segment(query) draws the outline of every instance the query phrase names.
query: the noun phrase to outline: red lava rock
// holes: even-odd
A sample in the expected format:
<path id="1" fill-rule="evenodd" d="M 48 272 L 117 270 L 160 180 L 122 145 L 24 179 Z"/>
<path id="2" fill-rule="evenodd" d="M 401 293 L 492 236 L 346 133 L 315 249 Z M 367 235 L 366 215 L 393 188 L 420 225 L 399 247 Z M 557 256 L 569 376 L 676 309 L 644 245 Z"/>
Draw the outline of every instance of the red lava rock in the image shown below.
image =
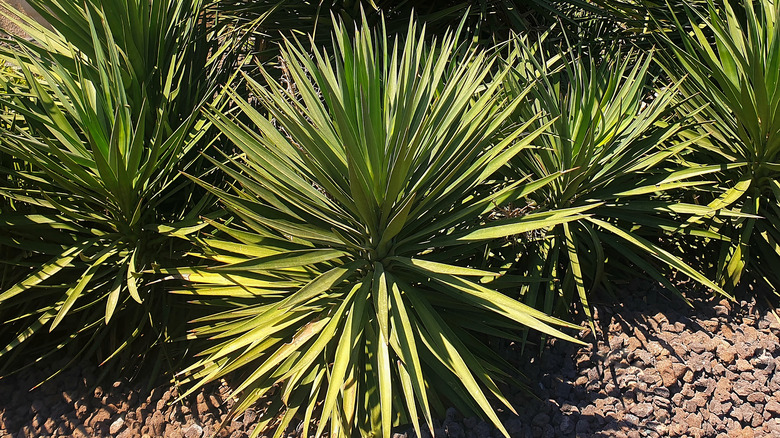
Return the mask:
<path id="1" fill-rule="evenodd" d="M 732 407 L 732 404 L 729 402 L 722 403 L 716 400 L 711 400 L 708 405 L 709 412 L 713 414 L 718 416 L 722 416 L 728 413 Z"/>
<path id="2" fill-rule="evenodd" d="M 639 403 L 631 408 L 631 412 L 635 415 L 640 418 L 646 418 L 652 413 L 654 409 L 652 404 L 648 403 Z"/>
<path id="3" fill-rule="evenodd" d="M 77 398 L 75 391 L 63 391 L 61 394 L 64 401 L 69 404 L 73 403 Z"/>
<path id="4" fill-rule="evenodd" d="M 181 429 L 179 425 L 177 424 L 168 423 L 167 425 L 166 423 L 165 429 L 163 435 L 164 438 L 168 438 L 174 436 L 182 437 Z"/>
<path id="5" fill-rule="evenodd" d="M 722 341 L 716 350 L 717 355 L 726 365 L 731 364 L 735 360 L 737 352 L 735 347 L 725 341 Z"/>
<path id="6" fill-rule="evenodd" d="M 724 374 L 724 377 L 730 381 L 735 381 L 739 379 L 740 377 L 740 375 L 728 369 L 727 369 Z"/>
<path id="7" fill-rule="evenodd" d="M 707 339 L 704 343 L 704 344 L 706 351 L 712 352 L 716 352 L 718 347 L 720 346 L 722 341 L 716 337 L 712 337 Z"/>
<path id="8" fill-rule="evenodd" d="M 722 378 L 718 380 L 714 393 L 714 399 L 722 402 L 730 399 L 731 396 L 732 384 L 727 378 Z"/>
<path id="9" fill-rule="evenodd" d="M 626 348 L 628 352 L 633 352 L 637 350 L 642 347 L 642 341 L 635 337 L 633 337 L 628 339 L 627 343 Z"/>
<path id="10" fill-rule="evenodd" d="M 755 343 L 759 339 L 760 333 L 756 328 L 751 325 L 743 325 L 739 327 L 741 327 L 745 341 L 746 342 L 751 344 Z"/>
<path id="11" fill-rule="evenodd" d="M 688 433 L 689 436 L 695 438 L 702 438 L 706 435 L 705 434 L 704 430 L 700 428 L 689 428 Z"/>
<path id="12" fill-rule="evenodd" d="M 753 418 L 756 414 L 755 410 L 753 406 L 749 404 L 744 404 L 741 406 L 742 416 L 743 422 L 748 423 L 752 422 Z"/>
<path id="13" fill-rule="evenodd" d="M 688 345 L 690 350 L 698 354 L 702 353 L 707 350 L 706 349 L 705 344 L 701 342 L 693 342 Z"/>
<path id="14" fill-rule="evenodd" d="M 76 417 L 80 420 L 82 421 L 86 419 L 89 415 L 89 411 L 86 405 L 80 403 L 76 409 Z"/>
<path id="15" fill-rule="evenodd" d="M 110 434 L 112 435 L 116 435 L 123 427 L 124 429 L 125 423 L 124 419 L 122 416 L 118 416 L 117 418 L 112 421 L 109 427 Z"/>
<path id="16" fill-rule="evenodd" d="M 668 423 L 670 418 L 669 413 L 667 410 L 663 409 L 658 409 L 654 411 L 653 416 L 655 420 L 656 421 L 662 424 L 664 424 Z"/>
<path id="17" fill-rule="evenodd" d="M 749 371 L 753 370 L 754 369 L 753 365 L 749 362 L 743 359 L 738 359 L 736 363 L 737 369 L 742 372 Z"/>
<path id="18" fill-rule="evenodd" d="M 701 414 L 697 413 L 692 413 L 694 414 L 689 414 L 687 418 L 686 416 L 685 422 L 688 424 L 688 428 L 701 428 Z"/>
<path id="19" fill-rule="evenodd" d="M 738 380 L 733 387 L 733 392 L 737 395 L 744 398 L 746 397 L 754 391 L 753 385 L 748 382 L 744 380 Z"/>
<path id="20" fill-rule="evenodd" d="M 766 403 L 766 404 L 764 408 L 765 411 L 775 415 L 780 416 L 780 403 L 775 399 L 773 399 Z"/>
<path id="21" fill-rule="evenodd" d="M 721 325 L 719 321 L 714 319 L 709 319 L 711 320 L 706 320 L 700 321 L 700 324 L 705 328 L 707 332 L 714 333 L 718 332 Z"/>
<path id="22" fill-rule="evenodd" d="M 764 424 L 764 429 L 772 436 L 780 436 L 780 418 L 775 418 L 768 421 Z"/>
<path id="23" fill-rule="evenodd" d="M 743 342 L 739 342 L 734 344 L 737 352 L 738 357 L 744 359 L 748 359 L 752 358 L 755 354 L 758 346 Z"/>
<path id="24" fill-rule="evenodd" d="M 715 379 L 707 377 L 708 378 L 702 378 L 698 379 L 695 383 L 696 388 L 706 396 L 709 397 L 715 391 L 717 384 Z"/>
<path id="25" fill-rule="evenodd" d="M 669 359 L 665 359 L 657 361 L 656 367 L 662 379 L 664 387 L 669 387 L 676 383 L 681 376 L 680 372 L 685 370 L 680 364 L 675 364 Z"/>
<path id="26" fill-rule="evenodd" d="M 157 387 L 153 389 L 152 390 L 150 394 L 147 398 L 147 403 L 156 403 L 163 395 L 165 391 L 165 389 L 161 387 Z"/>
<path id="27" fill-rule="evenodd" d="M 147 425 L 151 428 L 151 432 L 156 436 L 162 435 L 164 428 L 164 418 L 162 413 L 156 410 L 148 421 L 147 419 Z"/>
<path id="28" fill-rule="evenodd" d="M 204 435 L 204 428 L 197 424 L 191 424 L 190 427 L 185 430 L 184 429 L 184 434 L 185 438 L 199 438 Z"/>
<path id="29" fill-rule="evenodd" d="M 92 428 L 90 428 L 82 426 L 77 426 L 73 431 L 73 437 L 78 438 L 92 438 L 93 434 L 93 432 Z"/>
<path id="30" fill-rule="evenodd" d="M 103 407 L 98 410 L 94 415 L 91 420 L 92 421 L 87 424 L 94 427 L 98 423 L 106 422 L 111 419 L 112 413 L 109 409 Z"/>
<path id="31" fill-rule="evenodd" d="M 735 429 L 729 433 L 729 437 L 740 438 L 754 438 L 755 435 L 753 430 L 749 427 L 743 427 L 745 428 L 741 428 Z"/>
<path id="32" fill-rule="evenodd" d="M 761 427 L 764 423 L 765 419 L 763 417 L 760 413 L 756 412 L 753 416 L 751 423 L 752 427 L 757 428 Z"/>
<path id="33" fill-rule="evenodd" d="M 672 342 L 670 344 L 673 350 L 675 355 L 679 357 L 683 357 L 688 355 L 688 350 L 687 345 L 681 342 Z"/>
<path id="34" fill-rule="evenodd" d="M 205 396 L 202 392 L 200 393 L 199 393 L 196 399 L 196 409 L 199 415 L 204 415 L 210 410 L 210 406 L 207 404 Z"/>
<path id="35" fill-rule="evenodd" d="M 676 422 L 670 426 L 670 435 L 673 436 L 682 436 L 687 432 L 688 428 L 688 427 L 687 423 L 683 422 Z"/>
<path id="36" fill-rule="evenodd" d="M 697 394 L 691 399 L 692 403 L 693 401 L 697 407 L 698 408 L 703 408 L 707 403 L 707 399 L 701 394 Z"/>
<path id="37" fill-rule="evenodd" d="M 695 386 L 691 383 L 685 383 L 680 394 L 681 394 L 686 398 L 692 398 L 696 393 Z"/>
<path id="38" fill-rule="evenodd" d="M 57 429 L 57 422 L 52 418 L 47 418 L 43 427 L 47 434 L 51 434 L 55 432 Z"/>
<path id="39" fill-rule="evenodd" d="M 158 402 L 157 400 L 156 409 L 160 411 L 166 408 L 167 400 L 161 399 Z"/>
<path id="40" fill-rule="evenodd" d="M 659 397 L 664 399 L 668 399 L 669 398 L 671 394 L 669 389 L 663 386 L 658 386 L 652 389 L 653 393 L 654 394 Z"/>
<path id="41" fill-rule="evenodd" d="M 661 330 L 673 333 L 680 333 L 685 329 L 685 325 L 683 323 L 679 322 L 675 322 L 674 324 L 670 324 L 666 323 L 661 325 Z"/>
<path id="42" fill-rule="evenodd" d="M 647 350 L 652 354 L 657 357 L 664 357 L 669 356 L 669 350 L 662 346 L 659 342 L 653 341 L 649 341 L 646 345 Z"/>
<path id="43" fill-rule="evenodd" d="M 63 424 L 61 424 L 56 428 L 56 433 L 61 436 L 70 436 L 72 433 L 72 429 Z"/>
<path id="44" fill-rule="evenodd" d="M 31 424 L 32 428 L 37 431 L 40 431 L 41 428 L 44 424 L 46 420 L 42 415 L 38 414 L 36 414 L 33 418 Z"/>
<path id="45" fill-rule="evenodd" d="M 708 365 L 709 367 L 711 353 L 705 352 L 701 354 L 693 353 L 692 352 L 687 362 L 686 363 L 691 370 L 698 373 L 706 369 L 709 373 Z"/>

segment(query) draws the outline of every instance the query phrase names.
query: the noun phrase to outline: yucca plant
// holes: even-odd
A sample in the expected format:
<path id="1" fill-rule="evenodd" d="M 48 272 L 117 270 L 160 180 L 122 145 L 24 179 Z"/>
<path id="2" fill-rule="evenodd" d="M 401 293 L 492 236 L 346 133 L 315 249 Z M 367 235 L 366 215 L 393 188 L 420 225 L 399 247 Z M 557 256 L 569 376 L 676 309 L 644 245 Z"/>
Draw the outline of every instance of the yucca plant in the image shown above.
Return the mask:
<path id="1" fill-rule="evenodd" d="M 735 287 L 746 272 L 755 279 L 763 281 L 776 292 L 780 279 L 776 268 L 780 262 L 780 189 L 778 182 L 780 171 L 780 4 L 768 0 L 742 2 L 740 7 L 732 7 L 729 2 L 709 3 L 709 14 L 701 14 L 689 9 L 685 17 L 676 17 L 681 43 L 676 45 L 670 39 L 664 40 L 671 54 L 662 62 L 670 75 L 683 80 L 680 90 L 685 102 L 680 108 L 684 114 L 692 108 L 702 108 L 696 114 L 697 126 L 692 136 L 706 135 L 698 143 L 698 153 L 684 157 L 693 162 L 723 165 L 727 170 L 718 175 L 719 191 L 715 192 L 708 205 L 714 210 L 727 207 L 734 208 L 752 216 L 730 221 L 712 214 L 707 216 L 713 228 L 732 237 L 734 245 L 722 244 L 717 269 L 721 284 L 729 288 Z"/>
<path id="2" fill-rule="evenodd" d="M 559 177 L 558 173 L 531 183 L 493 181 L 494 172 L 527 147 L 547 125 L 528 132 L 538 115 L 514 125 L 508 121 L 523 99 L 507 100 L 501 88 L 506 72 L 487 53 L 460 47 L 453 32 L 429 46 L 413 22 L 404 39 L 361 27 L 352 41 L 343 25 L 336 26 L 334 60 L 325 51 L 308 54 L 300 43 L 287 42 L 282 49 L 286 80 L 276 83 L 268 73 L 262 80 L 245 79 L 268 113 L 260 113 L 233 92 L 232 100 L 244 113 L 238 120 L 210 110 L 209 117 L 243 153 L 228 165 L 216 164 L 237 183 L 230 193 L 200 182 L 217 196 L 234 219 L 211 223 L 218 234 L 202 235 L 200 256 L 216 266 L 163 270 L 190 281 L 190 286 L 179 291 L 211 309 L 209 316 L 197 319 L 190 337 L 213 343 L 186 373 L 197 387 L 231 373 L 240 376 L 233 393 L 239 397 L 234 416 L 264 397 L 275 397 L 257 425 L 254 435 L 274 426 L 279 437 L 297 415 L 303 422 L 303 436 L 309 436 L 310 419 L 318 419 L 317 436 L 329 429 L 330 436 L 390 436 L 393 425 L 412 423 L 419 435 L 421 424 L 433 427 L 433 416 L 450 403 L 487 417 L 506 435 L 489 397 L 514 410 L 498 387 L 517 373 L 486 345 L 494 335 L 516 340 L 527 327 L 574 341 L 551 325 L 570 326 L 492 289 L 491 280 L 497 275 L 470 264 L 489 241 L 582 218 L 592 206 L 547 211 L 499 222 L 488 222 L 486 216 L 497 205 L 514 202 Z M 494 80 L 486 81 L 490 72 L 498 70 Z"/>
<path id="3" fill-rule="evenodd" d="M 704 285 L 720 291 L 719 287 L 659 242 L 675 232 L 718 238 L 716 233 L 684 228 L 686 216 L 709 210 L 705 207 L 683 203 L 677 199 L 675 191 L 694 188 L 707 182 L 691 179 L 716 172 L 719 166 L 695 166 L 668 168 L 667 159 L 688 149 L 690 141 L 676 141 L 681 124 L 669 122 L 669 107 L 675 87 L 658 89 L 651 103 L 646 102 L 647 71 L 652 58 L 629 53 L 613 52 L 597 64 L 593 59 L 576 56 L 571 52 L 545 57 L 543 48 L 518 38 L 514 56 L 526 59 L 506 82 L 515 95 L 524 95 L 528 81 L 538 81 L 531 91 L 528 104 L 518 107 L 519 121 L 536 112 L 545 114 L 535 124 L 550 126 L 537 142 L 539 147 L 526 149 L 512 159 L 502 172 L 511 179 L 531 178 L 540 179 L 562 173 L 561 177 L 531 194 L 521 203 L 495 213 L 510 216 L 530 212 L 598 205 L 584 217 L 552 227 L 519 244 L 521 252 L 518 258 L 512 241 L 503 251 L 495 251 L 500 263 L 512 264 L 517 273 L 540 280 L 522 286 L 521 293 L 528 304 L 540 307 L 546 312 L 567 312 L 573 300 L 580 302 L 585 316 L 592 319 L 588 298 L 591 291 L 610 288 L 609 272 L 631 277 L 642 271 L 671 290 L 678 290 L 665 274 L 674 269 Z"/>
<path id="4" fill-rule="evenodd" d="M 576 27 L 581 21 L 604 18 L 606 10 L 588 0 L 566 0 L 555 2 L 544 0 L 521 1 L 517 0 L 284 0 L 212 0 L 207 7 L 216 13 L 224 24 L 250 30 L 257 42 L 254 48 L 263 53 L 265 59 L 272 60 L 282 36 L 299 35 L 310 35 L 319 43 L 328 45 L 332 28 L 330 19 L 333 14 L 346 22 L 359 22 L 362 15 L 366 15 L 370 24 L 377 24 L 381 19 L 389 30 L 402 33 L 406 29 L 410 13 L 416 14 L 421 22 L 425 22 L 429 34 L 440 35 L 465 18 L 469 29 L 473 30 L 474 37 L 487 46 L 505 42 L 510 32 L 528 31 L 561 20 Z"/>
<path id="5" fill-rule="evenodd" d="M 106 0 L 81 3 L 47 1 L 34 3 L 54 27 L 54 31 L 31 22 L 25 28 L 35 41 L 16 40 L 16 45 L 2 49 L 5 61 L 14 65 L 24 77 L 23 84 L 6 83 L 0 103 L 4 108 L 0 151 L 23 165 L 2 168 L 4 183 L 0 195 L 15 204 L 15 211 L 2 211 L 0 223 L 4 243 L 26 257 L 13 261 L 25 274 L 18 281 L 0 291 L 0 312 L 8 316 L 2 323 L 0 354 L 4 359 L 3 369 L 8 372 L 9 356 L 34 335 L 37 351 L 20 357 L 25 365 L 51 354 L 74 339 L 85 340 L 81 348 L 104 348 L 103 358 L 111 357 L 138 336 L 165 337 L 165 320 L 170 309 L 165 294 L 151 294 L 139 274 L 166 255 L 164 224 L 187 220 L 188 215 L 197 216 L 196 205 L 192 184 L 178 175 L 197 158 L 192 151 L 208 125 L 197 110 L 202 100 L 212 98 L 214 77 L 208 75 L 210 56 L 199 15 L 199 0 Z M 70 315 L 73 325 L 62 330 L 62 335 L 48 338 L 40 333 L 60 328 Z M 106 339 L 107 327 L 117 331 L 115 342 Z"/>

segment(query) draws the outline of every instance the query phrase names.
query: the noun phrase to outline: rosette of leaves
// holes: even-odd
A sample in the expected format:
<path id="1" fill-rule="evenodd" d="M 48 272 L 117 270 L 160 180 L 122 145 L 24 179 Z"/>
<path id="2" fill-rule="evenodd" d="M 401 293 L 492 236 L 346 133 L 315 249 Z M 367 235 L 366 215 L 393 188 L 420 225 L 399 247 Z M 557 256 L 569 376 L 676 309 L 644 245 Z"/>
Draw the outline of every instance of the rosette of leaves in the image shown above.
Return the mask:
<path id="1" fill-rule="evenodd" d="M 1 195 L 15 206 L 0 215 L 2 243 L 23 256 L 14 258 L 16 282 L 0 290 L 0 310 L 3 314 L 0 351 L 6 372 L 16 356 L 26 365 L 50 355 L 77 338 L 83 353 L 101 348 L 103 359 L 114 355 L 139 336 L 164 337 L 170 303 L 161 301 L 166 294 L 150 294 L 139 273 L 166 255 L 164 224 L 186 220 L 201 199 L 193 199 L 192 183 L 177 172 L 190 167 L 196 154 L 190 153 L 209 123 L 199 117 L 198 105 L 214 91 L 199 15 L 199 2 L 186 0 L 108 0 L 101 2 L 35 2 L 55 28 L 50 30 L 31 21 L 24 28 L 34 41 L 19 40 L 1 50 L 4 57 L 25 79 L 20 85 L 9 81 L 0 101 L 4 108 L 0 152 L 13 158 L 13 164 L 3 168 Z M 20 356 L 19 345 L 32 347 Z M 57 328 L 58 336 L 43 335 Z"/>
<path id="2" fill-rule="evenodd" d="M 773 291 L 780 282 L 777 267 L 780 262 L 780 93 L 780 7 L 777 2 L 763 0 L 758 2 L 746 1 L 734 6 L 727 2 L 709 2 L 708 13 L 699 13 L 692 9 L 676 17 L 681 43 L 676 44 L 670 39 L 664 40 L 670 55 L 661 61 L 670 75 L 683 80 L 680 90 L 685 100 L 680 107 L 683 114 L 690 112 L 692 108 L 702 109 L 695 112 L 697 124 L 690 136 L 707 136 L 697 141 L 697 152 L 683 157 L 692 162 L 723 165 L 725 171 L 718 174 L 718 189 L 708 201 L 712 212 L 703 218 L 714 229 L 731 237 L 734 243 L 721 245 L 717 269 L 721 284 L 729 288 L 735 287 L 746 272 L 754 279 L 765 282 Z M 747 216 L 733 220 L 716 213 L 722 208 L 738 209 Z"/>
<path id="3" fill-rule="evenodd" d="M 581 207 L 585 205 L 597 205 L 587 216 L 549 228 L 520 244 L 520 256 L 510 244 L 503 256 L 503 263 L 515 263 L 515 272 L 538 281 L 521 285 L 521 291 L 527 303 L 555 313 L 568 313 L 572 302 L 579 301 L 585 316 L 592 320 L 588 297 L 591 291 L 602 286 L 609 291 L 611 273 L 630 278 L 642 271 L 671 290 L 679 292 L 666 274 L 677 271 L 706 286 L 721 291 L 718 286 L 675 254 L 675 248 L 661 242 L 673 242 L 673 233 L 718 238 L 718 234 L 685 226 L 687 217 L 709 210 L 705 207 L 680 202 L 677 193 L 706 184 L 705 176 L 719 170 L 719 166 L 696 166 L 668 168 L 667 159 L 687 150 L 691 141 L 676 141 L 682 123 L 669 121 L 674 87 L 658 90 L 650 103 L 644 101 L 647 72 L 651 58 L 614 52 L 599 61 L 567 54 L 545 57 L 542 50 L 518 39 L 517 56 L 525 56 L 526 62 L 520 64 L 507 82 L 509 89 L 521 96 L 528 81 L 538 81 L 530 93 L 529 104 L 518 107 L 519 120 L 536 113 L 545 114 L 535 123 L 550 126 L 537 142 L 538 147 L 526 149 L 511 160 L 503 171 L 510 178 L 545 178 L 559 173 L 563 175 L 528 196 L 528 202 L 498 213 L 511 216 L 515 212 Z"/>
<path id="4" fill-rule="evenodd" d="M 405 39 L 361 27 L 352 41 L 342 25 L 334 38 L 335 56 L 331 59 L 325 51 L 308 54 L 299 43 L 287 42 L 281 53 L 288 80 L 278 83 L 266 75 L 267 86 L 247 77 L 248 87 L 258 96 L 268 114 L 261 113 L 235 94 L 230 97 L 243 114 L 234 118 L 213 110 L 207 115 L 243 153 L 228 165 L 216 164 L 237 183 L 229 193 L 200 182 L 218 196 L 233 220 L 213 223 L 217 234 L 202 235 L 200 256 L 218 265 L 163 270 L 189 280 L 190 286 L 179 291 L 211 309 L 210 315 L 196 320 L 190 337 L 212 343 L 186 373 L 197 388 L 231 373 L 236 376 L 234 416 L 264 397 L 273 396 L 253 435 L 274 427 L 279 437 L 296 416 L 303 422 L 302 435 L 309 436 L 311 420 L 317 420 L 316 436 L 327 430 L 331 436 L 391 436 L 393 425 L 412 423 L 419 435 L 421 424 L 433 428 L 433 416 L 451 402 L 468 412 L 482 413 L 506 435 L 489 398 L 513 409 L 498 387 L 516 374 L 486 343 L 494 336 L 516 339 L 526 327 L 574 341 L 552 325 L 570 326 L 492 289 L 490 280 L 497 275 L 469 264 L 470 254 L 483 249 L 485 242 L 582 218 L 592 206 L 547 211 L 499 222 L 486 223 L 485 216 L 497 205 L 516 200 L 559 177 L 556 173 L 541 181 L 504 183 L 493 179 L 495 171 L 526 148 L 547 125 L 528 131 L 537 116 L 517 125 L 507 122 L 523 99 L 506 100 L 501 83 L 506 73 L 489 54 L 459 46 L 453 32 L 429 46 L 413 22 Z M 500 69 L 492 82 L 487 76 Z"/>

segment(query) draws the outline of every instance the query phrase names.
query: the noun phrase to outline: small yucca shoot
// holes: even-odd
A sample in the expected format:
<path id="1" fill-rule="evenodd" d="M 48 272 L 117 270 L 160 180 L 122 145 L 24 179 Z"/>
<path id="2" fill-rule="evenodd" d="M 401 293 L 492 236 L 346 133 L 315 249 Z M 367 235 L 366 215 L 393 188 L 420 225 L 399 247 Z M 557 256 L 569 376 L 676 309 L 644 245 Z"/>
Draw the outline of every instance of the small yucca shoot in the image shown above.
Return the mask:
<path id="1" fill-rule="evenodd" d="M 253 435 L 274 426 L 279 437 L 296 415 L 303 420 L 303 436 L 309 436 L 310 419 L 318 419 L 317 437 L 329 427 L 330 437 L 360 435 L 390 437 L 393 425 L 412 423 L 419 435 L 421 424 L 433 427 L 433 416 L 449 402 L 486 416 L 505 434 L 489 396 L 513 410 L 497 384 L 511 378 L 513 370 L 483 342 L 485 335 L 515 338 L 526 327 L 573 341 L 550 324 L 567 325 L 492 289 L 489 282 L 496 274 L 457 262 L 459 254 L 469 254 L 487 241 L 580 219 L 593 205 L 562 209 L 487 224 L 481 219 L 497 205 L 515 201 L 560 176 L 555 173 L 538 182 L 497 185 L 491 179 L 496 170 L 526 148 L 548 125 L 529 131 L 537 116 L 513 125 L 508 120 L 522 100 L 507 101 L 501 89 L 505 73 L 486 53 L 459 47 L 453 32 L 431 45 L 413 22 L 405 38 L 370 31 L 364 23 L 351 40 L 344 26 L 337 26 L 334 60 L 325 53 L 307 53 L 299 44 L 287 42 L 282 49 L 286 81 L 277 84 L 266 74 L 267 88 L 249 77 L 246 81 L 268 112 L 265 116 L 235 94 L 231 99 L 244 113 L 234 119 L 214 110 L 208 116 L 243 153 L 221 169 L 237 182 L 230 193 L 205 184 L 235 217 L 231 222 L 213 223 L 219 234 L 202 239 L 202 256 L 218 266 L 167 270 L 190 280 L 190 287 L 180 291 L 213 308 L 212 315 L 198 319 L 191 337 L 213 342 L 186 374 L 200 386 L 235 371 L 242 374 L 234 393 L 240 397 L 233 414 L 239 413 L 264 396 L 275 396 Z M 501 70 L 492 82 L 486 80 L 497 68 Z"/>
<path id="2" fill-rule="evenodd" d="M 780 263 L 780 133 L 780 6 L 776 0 L 743 1 L 737 11 L 727 2 L 709 3 L 709 14 L 705 15 L 689 10 L 685 17 L 678 17 L 680 44 L 668 38 L 663 41 L 672 53 L 662 63 L 668 73 L 682 81 L 681 91 L 685 101 L 681 106 L 683 115 L 688 116 L 693 108 L 702 110 L 694 112 L 697 123 L 693 136 L 707 136 L 698 141 L 697 153 L 684 157 L 689 160 L 709 164 L 721 164 L 725 170 L 718 175 L 718 190 L 709 203 L 710 214 L 706 215 L 715 230 L 732 237 L 734 244 L 723 244 L 717 268 L 722 285 L 731 288 L 737 285 L 746 271 L 754 278 L 761 279 L 776 292 L 780 279 L 777 268 Z M 715 213 L 726 207 L 737 209 L 749 216 L 727 221 Z"/>

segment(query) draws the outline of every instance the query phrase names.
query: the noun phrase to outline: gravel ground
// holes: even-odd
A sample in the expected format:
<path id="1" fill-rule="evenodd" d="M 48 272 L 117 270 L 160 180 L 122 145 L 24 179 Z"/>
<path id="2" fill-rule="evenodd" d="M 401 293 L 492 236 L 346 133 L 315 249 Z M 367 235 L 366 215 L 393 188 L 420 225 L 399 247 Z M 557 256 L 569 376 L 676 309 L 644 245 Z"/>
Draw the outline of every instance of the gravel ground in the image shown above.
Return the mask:
<path id="1" fill-rule="evenodd" d="M 745 301 L 735 304 L 704 297 L 692 297 L 692 309 L 658 294 L 652 286 L 628 285 L 628 297 L 621 306 L 596 305 L 596 316 L 605 340 L 587 348 L 552 340 L 541 357 L 523 359 L 513 346 L 507 347 L 507 356 L 526 365 L 521 367 L 533 384 L 531 388 L 537 399 L 518 389 L 511 399 L 520 415 L 501 414 L 512 437 L 651 437 L 672 436 L 699 437 L 780 437 L 780 323 L 767 308 Z M 243 438 L 251 432 L 258 414 L 252 409 L 219 431 L 218 426 L 233 403 L 225 396 L 230 389 L 225 382 L 208 388 L 177 405 L 170 402 L 178 396 L 177 388 L 161 387 L 145 392 L 142 384 L 119 381 L 95 388 L 98 370 L 86 364 L 67 371 L 30 393 L 29 388 L 62 364 L 57 362 L 48 368 L 42 366 L 19 377 L 0 380 L 0 438 L 52 436 L 95 437 L 209 437 L 216 432 L 219 437 Z M 489 424 L 474 418 L 464 418 L 452 408 L 436 430 L 435 438 L 484 438 L 501 436 Z M 413 432 L 395 434 L 395 438 L 412 437 Z M 583 340 L 591 341 L 593 337 L 582 331 Z"/>

